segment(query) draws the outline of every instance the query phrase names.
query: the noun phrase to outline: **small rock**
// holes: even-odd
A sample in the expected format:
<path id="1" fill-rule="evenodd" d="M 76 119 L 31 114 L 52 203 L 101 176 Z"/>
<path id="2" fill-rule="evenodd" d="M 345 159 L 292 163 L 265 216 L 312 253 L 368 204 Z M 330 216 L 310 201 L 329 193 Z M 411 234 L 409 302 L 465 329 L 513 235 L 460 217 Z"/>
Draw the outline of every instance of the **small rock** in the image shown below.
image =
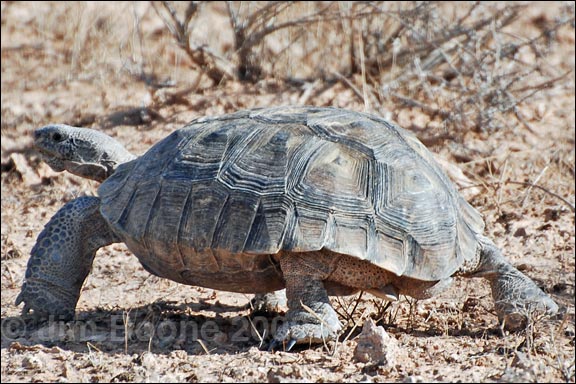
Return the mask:
<path id="1" fill-rule="evenodd" d="M 361 332 L 358 338 L 356 347 L 354 353 L 355 360 L 365 363 L 371 363 L 381 365 L 395 365 L 396 359 L 399 349 L 397 340 L 389 335 L 382 326 L 376 326 L 372 319 L 367 319 L 364 324 Z"/>
<path id="2" fill-rule="evenodd" d="M 252 308 L 257 311 L 263 311 L 272 313 L 276 313 L 287 308 L 287 299 L 284 290 L 268 293 L 255 295 L 253 299 L 249 302 Z"/>
<path id="3" fill-rule="evenodd" d="M 422 383 L 426 382 L 421 376 L 415 375 L 411 375 L 406 377 L 400 382 L 407 383 Z"/>
<path id="4" fill-rule="evenodd" d="M 188 358 L 188 354 L 186 351 L 182 350 L 177 350 L 170 352 L 168 355 L 170 359 L 178 359 L 187 360 Z"/>
<path id="5" fill-rule="evenodd" d="M 28 370 L 38 370 L 42 369 L 44 364 L 40 358 L 36 356 L 27 356 L 23 358 L 22 363 L 22 367 Z"/>
<path id="6" fill-rule="evenodd" d="M 142 366 L 143 367 L 149 370 L 154 370 L 156 369 L 157 361 L 156 357 L 153 353 L 146 351 L 140 355 L 139 359 Z"/>
<path id="7" fill-rule="evenodd" d="M 544 211 L 545 221 L 557 221 L 560 217 L 561 210 L 546 208 Z"/>
<path id="8" fill-rule="evenodd" d="M 515 232 L 513 235 L 513 236 L 518 237 L 525 237 L 527 236 L 527 232 L 525 228 L 523 227 L 519 227 Z"/>

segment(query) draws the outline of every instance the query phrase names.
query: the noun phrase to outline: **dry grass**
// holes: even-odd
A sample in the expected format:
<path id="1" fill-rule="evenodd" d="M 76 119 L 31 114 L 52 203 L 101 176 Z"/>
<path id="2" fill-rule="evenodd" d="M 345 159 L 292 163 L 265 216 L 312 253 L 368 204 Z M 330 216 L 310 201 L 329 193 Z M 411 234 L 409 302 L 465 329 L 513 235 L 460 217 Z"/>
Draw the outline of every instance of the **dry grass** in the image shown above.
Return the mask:
<path id="1" fill-rule="evenodd" d="M 522 104 L 540 91 L 573 78 L 573 72 L 550 64 L 548 54 L 553 40 L 561 28 L 574 24 L 573 3 L 564 3 L 562 12 L 552 18 L 535 19 L 536 30 L 520 36 L 509 27 L 519 16 L 530 8 L 530 3 L 469 3 L 456 7 L 438 2 L 402 3 L 381 2 L 351 3 L 334 2 L 305 4 L 281 2 L 257 3 L 229 2 L 221 12 L 229 23 L 228 28 L 233 37 L 231 45 L 221 41 L 210 44 L 199 44 L 192 35 L 193 30 L 200 22 L 201 13 L 215 10 L 195 3 L 185 9 L 181 20 L 171 2 L 162 2 L 163 8 L 153 7 L 159 15 L 168 14 L 164 19 L 165 24 L 197 69 L 219 85 L 225 78 L 256 82 L 266 79 L 312 83 L 319 79 L 324 82 L 341 81 L 351 88 L 367 109 L 383 114 L 386 110 L 380 106 L 394 103 L 395 108 L 417 108 L 448 133 L 471 129 L 489 131 L 526 123 L 519 110 Z"/>

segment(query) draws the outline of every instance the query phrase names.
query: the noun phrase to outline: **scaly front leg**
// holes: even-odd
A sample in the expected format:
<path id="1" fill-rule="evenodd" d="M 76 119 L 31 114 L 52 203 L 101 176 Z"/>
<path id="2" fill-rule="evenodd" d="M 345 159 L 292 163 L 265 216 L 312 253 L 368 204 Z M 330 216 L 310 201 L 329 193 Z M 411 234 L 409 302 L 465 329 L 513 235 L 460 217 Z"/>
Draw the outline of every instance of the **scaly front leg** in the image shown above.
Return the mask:
<path id="1" fill-rule="evenodd" d="M 101 247 L 119 241 L 99 212 L 100 200 L 95 197 L 81 197 L 66 204 L 53 216 L 39 236 L 29 258 L 25 279 L 21 292 L 16 300 L 16 305 L 24 302 L 23 315 L 33 309 L 35 315 L 42 318 L 49 316 L 54 316 L 61 319 L 71 319 L 74 315 L 81 288 L 91 269 L 96 251 Z"/>

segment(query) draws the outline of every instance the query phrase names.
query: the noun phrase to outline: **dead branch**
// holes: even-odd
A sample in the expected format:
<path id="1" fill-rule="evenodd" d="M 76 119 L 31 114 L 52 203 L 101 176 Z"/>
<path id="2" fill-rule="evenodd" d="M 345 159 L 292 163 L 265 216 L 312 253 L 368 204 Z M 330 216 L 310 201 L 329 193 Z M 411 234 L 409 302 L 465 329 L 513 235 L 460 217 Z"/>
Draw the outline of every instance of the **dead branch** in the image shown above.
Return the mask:
<path id="1" fill-rule="evenodd" d="M 162 1 L 162 10 L 156 6 L 155 2 L 152 3 L 153 8 L 162 19 L 165 25 L 177 42 L 178 46 L 183 49 L 191 60 L 201 72 L 205 74 L 216 83 L 220 83 L 225 78 L 233 78 L 233 72 L 229 69 L 233 66 L 224 58 L 205 45 L 199 45 L 190 41 L 190 30 L 189 25 L 193 18 L 197 15 L 199 8 L 198 2 L 194 1 L 190 1 L 186 10 L 182 21 L 179 19 L 176 11 L 170 2 L 166 1 Z"/>

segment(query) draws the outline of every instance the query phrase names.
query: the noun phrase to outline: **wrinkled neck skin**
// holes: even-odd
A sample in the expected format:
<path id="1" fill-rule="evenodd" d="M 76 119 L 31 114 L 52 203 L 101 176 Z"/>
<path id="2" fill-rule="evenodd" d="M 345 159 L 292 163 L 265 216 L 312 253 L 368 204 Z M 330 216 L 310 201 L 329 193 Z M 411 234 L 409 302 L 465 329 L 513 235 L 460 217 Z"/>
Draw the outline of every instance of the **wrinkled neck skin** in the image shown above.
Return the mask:
<path id="1" fill-rule="evenodd" d="M 43 161 L 46 162 L 55 172 L 67 171 L 77 176 L 97 181 L 102 182 L 114 173 L 118 164 L 81 163 L 73 161 L 66 161 L 48 156 L 42 156 Z"/>

